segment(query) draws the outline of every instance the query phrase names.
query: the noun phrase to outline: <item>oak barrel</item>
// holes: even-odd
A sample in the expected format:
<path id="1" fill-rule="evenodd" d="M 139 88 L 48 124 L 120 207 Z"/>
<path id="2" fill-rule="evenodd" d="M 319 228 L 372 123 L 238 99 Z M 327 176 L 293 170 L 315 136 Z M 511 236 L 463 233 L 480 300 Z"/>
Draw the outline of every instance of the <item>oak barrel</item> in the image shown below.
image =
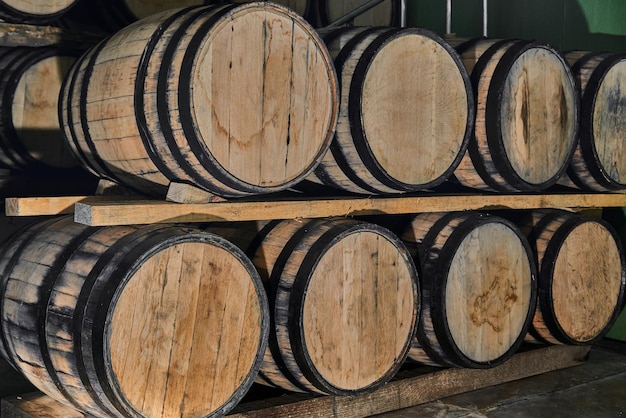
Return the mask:
<path id="1" fill-rule="evenodd" d="M 97 227 L 85 227 L 66 217 L 51 219 L 21 231 L 14 239 L 5 243 L 0 254 L 0 298 L 1 351 L 4 357 L 39 389 L 60 402 L 91 415 L 101 417 L 124 416 L 203 416 L 224 414 L 239 402 L 255 379 L 267 344 L 269 317 L 267 299 L 258 275 L 251 262 L 237 247 L 222 238 L 204 231 L 169 225 Z"/>
<path id="2" fill-rule="evenodd" d="M 69 11 L 74 5 L 78 3 L 78 0 L 39 0 L 35 1 L 31 0 L 0 0 L 0 19 L 12 23 L 26 23 L 39 24 L 48 23 L 57 19 Z"/>
<path id="3" fill-rule="evenodd" d="M 557 50 L 546 44 L 534 41 L 516 40 L 475 39 L 460 44 L 456 47 L 470 73 L 476 97 L 477 108 L 474 134 L 467 151 L 455 173 L 456 179 L 465 186 L 479 189 L 509 192 L 543 190 L 555 184 L 566 169 L 576 146 L 579 123 L 579 96 L 575 80 L 568 64 Z"/>
<path id="4" fill-rule="evenodd" d="M 0 167 L 16 171 L 31 172 L 43 169 L 64 169 L 77 167 L 79 163 L 65 142 L 58 117 L 58 102 L 62 84 L 71 66 L 78 57 L 78 53 L 53 47 L 30 48 L 26 47 L 0 47 L 0 93 L 2 100 L 0 107 Z"/>
<path id="5" fill-rule="evenodd" d="M 622 81 L 626 75 L 626 54 L 605 53 L 581 51 L 571 51 L 565 55 L 581 88 L 581 113 L 579 141 L 565 176 L 560 183 L 564 185 L 590 191 L 612 191 L 626 188 L 626 147 L 623 143 L 626 136 L 626 88 L 622 88 Z"/>
<path id="6" fill-rule="evenodd" d="M 253 261 L 267 289 L 272 319 L 269 344 L 258 379 L 259 383 L 298 392 L 310 392 L 340 395 L 352 395 L 375 389 L 391 379 L 405 360 L 414 333 L 419 307 L 417 272 L 409 254 L 400 239 L 384 227 L 351 219 L 330 218 L 277 221 L 266 223 L 211 225 L 209 230 L 239 245 Z"/>
<path id="7" fill-rule="evenodd" d="M 170 181 L 189 183 L 219 196 L 232 197 L 281 191 L 294 185 L 313 170 L 328 148 L 336 124 L 337 106 L 336 75 L 326 47 L 310 25 L 301 17 L 284 7 L 268 3 L 251 3 L 177 9 L 155 14 L 126 27 L 83 55 L 64 90 L 60 113 L 68 141 L 94 173 L 145 193 L 162 195 Z"/>
<path id="8" fill-rule="evenodd" d="M 524 340 L 535 309 L 537 292 L 536 267 L 528 241 L 512 222 L 496 216 L 475 212 L 419 214 L 413 217 L 401 236 L 419 266 L 422 303 L 417 333 L 408 356 L 411 360 L 430 365 L 475 368 L 492 367 L 502 363 L 515 353 Z"/>
<path id="9" fill-rule="evenodd" d="M 339 116 L 335 136 L 328 152 L 309 180 L 345 191 L 366 194 L 400 193 L 426 189 L 436 186 L 451 176 L 466 149 L 472 130 L 474 114 L 474 104 L 469 77 L 458 55 L 443 39 L 431 32 L 420 28 L 372 28 L 358 27 L 323 32 L 323 37 L 334 59 L 337 72 L 340 78 L 340 101 Z"/>
<path id="10" fill-rule="evenodd" d="M 92 31 L 96 30 L 106 33 L 114 33 L 135 22 L 151 15 L 172 9 L 200 5 L 213 5 L 231 3 L 251 3 L 255 0 L 168 0 L 164 1 L 140 0 L 91 0 L 80 2 L 62 17 L 62 25 L 69 28 L 83 27 Z M 311 10 L 311 0 L 275 0 L 271 2 L 288 7 L 301 16 L 308 18 Z"/>
<path id="11" fill-rule="evenodd" d="M 402 26 L 402 12 L 400 0 L 390 0 L 381 3 L 355 17 L 350 23 L 353 26 L 392 26 L 397 27 Z M 367 3 L 367 0 L 345 0 L 341 1 L 333 0 L 320 0 L 315 2 L 318 9 L 317 13 L 319 21 L 319 26 L 324 27 L 336 21 L 348 13 Z"/>
<path id="12" fill-rule="evenodd" d="M 538 259 L 538 300 L 536 312 L 527 340 L 545 343 L 580 345 L 594 344 L 607 333 L 623 307 L 626 278 L 624 252 L 618 236 L 611 225 L 599 218 L 594 218 L 566 211 L 552 209 L 532 211 L 524 216 L 519 216 L 517 221 L 526 233 Z"/>

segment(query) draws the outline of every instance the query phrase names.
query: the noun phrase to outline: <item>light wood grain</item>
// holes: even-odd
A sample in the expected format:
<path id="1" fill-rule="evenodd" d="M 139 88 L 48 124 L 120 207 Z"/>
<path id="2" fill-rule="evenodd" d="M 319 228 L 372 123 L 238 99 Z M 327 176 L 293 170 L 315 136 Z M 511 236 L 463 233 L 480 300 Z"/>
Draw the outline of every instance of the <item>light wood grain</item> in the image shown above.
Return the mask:
<path id="1" fill-rule="evenodd" d="M 524 51 L 510 68 L 502 95 L 502 104 L 501 117 L 503 142 L 506 155 L 514 170 L 523 180 L 533 184 L 543 184 L 562 171 L 568 160 L 575 145 L 577 129 L 575 91 L 572 78 L 568 68 L 553 49 L 537 47 Z"/>
<path id="2" fill-rule="evenodd" d="M 174 246 L 155 254 L 134 274 L 117 303 L 111 321 L 110 353 L 113 368 L 121 389 L 135 409 L 147 416 L 199 416 L 218 409 L 243 385 L 255 363 L 261 338 L 262 309 L 246 268 L 225 249 L 199 243 L 186 243 Z M 228 272 L 228 286 L 224 286 L 224 272 Z"/>
<path id="3" fill-rule="evenodd" d="M 399 239 L 388 230 L 376 225 L 350 219 L 332 218 L 328 219 L 304 219 L 265 223 L 261 222 L 233 225 L 228 223 L 210 224 L 207 230 L 225 237 L 238 245 L 251 257 L 266 287 L 273 314 L 273 325 L 268 346 L 257 382 L 297 392 L 351 395 L 375 389 L 391 379 L 403 362 L 416 326 L 419 298 L 416 270 L 408 252 Z"/>
<path id="4" fill-rule="evenodd" d="M 37 25 L 32 24 L 0 22 L 0 31 L 3 35 L 0 38 L 0 46 L 27 46 L 31 47 L 48 46 L 61 44 L 73 48 L 77 48 L 81 50 L 86 50 L 102 39 L 102 36 L 92 33 L 69 30 L 51 26 Z"/>
<path id="5" fill-rule="evenodd" d="M 91 228 L 74 223 L 70 217 L 60 217 L 33 225 L 8 242 L 0 258 L 2 301 L 0 313 L 3 323 L 0 353 L 44 393 L 68 406 L 96 416 L 129 416 L 140 412 L 147 416 L 202 416 L 228 411 L 241 399 L 254 380 L 267 342 L 269 319 L 266 296 L 253 265 L 243 252 L 226 240 L 203 231 L 166 226 Z"/>
<path id="6" fill-rule="evenodd" d="M 527 320 L 531 307 L 533 286 L 532 282 L 533 278 L 529 255 L 520 238 L 510 227 L 496 223 L 479 226 L 466 236 L 460 244 L 451 262 L 451 266 L 447 279 L 445 297 L 446 315 L 452 337 L 460 351 L 469 358 L 478 362 L 489 362 L 504 355 L 526 331 Z"/>
<path id="7" fill-rule="evenodd" d="M 565 208 L 594 208 L 626 206 L 626 194 L 556 194 L 554 195 L 488 195 L 428 196 L 393 198 L 320 199 L 269 200 L 250 202 L 224 202 L 213 204 L 179 204 L 162 201 L 140 200 L 97 202 L 75 202 L 75 221 L 96 226 L 127 224 L 139 224 L 173 222 L 202 222 L 285 219 L 340 216 L 374 215 L 468 210 L 475 209 L 504 209 Z M 12 198 L 7 200 L 7 208 L 14 217 L 22 212 L 31 215 L 53 214 L 45 208 L 55 210 L 59 208 L 49 206 L 55 199 Z M 67 200 L 59 206 L 67 209 Z"/>
<path id="8" fill-rule="evenodd" d="M 626 165 L 624 156 L 626 152 L 621 140 L 626 130 L 624 119 L 626 108 L 623 104 L 626 93 L 620 83 L 626 69 L 626 59 L 623 54 L 593 53 L 582 51 L 573 51 L 566 55 L 581 86 L 581 127 L 578 144 L 567 172 L 567 177 L 563 179 L 563 184 L 579 189 L 596 191 L 617 190 L 626 188 Z"/>
<path id="9" fill-rule="evenodd" d="M 312 275 L 304 302 L 302 319 L 305 342 L 312 362 L 323 377 L 331 384 L 343 389 L 353 391 L 369 387 L 388 374 L 390 369 L 407 351 L 407 345 L 413 332 L 417 310 L 418 297 L 411 273 L 410 263 L 396 245 L 384 236 L 363 230 L 346 236 L 326 251 Z"/>
<path id="10" fill-rule="evenodd" d="M 22 13 L 34 15 L 50 15 L 55 14 L 67 9 L 74 4 L 77 0 L 45 0 L 41 1 L 37 0 L 3 0 L 2 4 Z"/>
<path id="11" fill-rule="evenodd" d="M 79 109 L 66 113 L 67 124 L 82 122 L 73 138 L 76 147 L 95 171 L 138 190 L 160 196 L 171 180 L 191 183 L 214 194 L 232 197 L 284 190 L 306 176 L 317 164 L 328 147 L 335 127 L 338 102 L 335 72 L 325 47 L 311 26 L 300 16 L 286 8 L 268 3 L 255 2 L 249 4 L 202 7 L 157 13 L 119 31 L 94 53 L 92 70 L 82 65 L 76 72 L 74 85 L 64 97 L 63 106 Z M 179 38 L 177 28 L 186 28 Z"/>
<path id="12" fill-rule="evenodd" d="M 538 304 L 531 330 L 533 335 L 545 341 L 558 344 L 587 344 L 595 342 L 605 334 L 619 312 L 624 297 L 626 278 L 623 250 L 612 228 L 601 220 L 563 211 L 544 211 L 534 211 L 528 220 L 520 221 L 527 229 L 529 236 L 533 238 L 539 264 L 538 282 L 540 291 Z"/>
<path id="13" fill-rule="evenodd" d="M 474 109 L 469 77 L 455 51 L 434 33 L 414 28 L 399 29 L 379 28 L 344 28 L 339 32 L 325 32 L 325 38 L 335 62 L 341 81 L 339 114 L 334 142 L 316 170 L 313 179 L 331 187 L 363 194 L 400 193 L 427 189 L 441 183 L 451 175 L 467 145 L 473 121 Z"/>
<path id="14" fill-rule="evenodd" d="M 522 41 L 506 40 L 495 43 L 491 40 L 480 40 L 463 49 L 462 53 L 473 70 L 474 87 L 477 95 L 477 107 L 474 139 L 454 176 L 464 185 L 485 190 L 514 191 L 540 191 L 556 183 L 565 170 L 574 151 L 579 124 L 578 115 L 579 100 L 574 79 L 569 67 L 557 51 L 547 45 Z"/>
<path id="15" fill-rule="evenodd" d="M 420 363 L 449 366 L 477 368 L 494 366 L 507 360 L 522 343 L 534 311 L 536 296 L 536 269 L 527 241 L 514 224 L 496 216 L 488 216 L 475 212 L 449 212 L 416 215 L 403 230 L 401 237 L 406 243 L 420 267 L 422 291 L 422 306 L 418 331 L 408 357 Z"/>

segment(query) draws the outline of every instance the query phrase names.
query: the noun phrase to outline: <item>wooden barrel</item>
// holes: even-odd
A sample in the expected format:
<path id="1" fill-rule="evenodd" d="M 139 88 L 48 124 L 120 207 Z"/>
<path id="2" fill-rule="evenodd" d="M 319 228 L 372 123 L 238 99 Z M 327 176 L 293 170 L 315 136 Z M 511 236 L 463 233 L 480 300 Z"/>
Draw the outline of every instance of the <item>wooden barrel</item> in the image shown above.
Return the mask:
<path id="1" fill-rule="evenodd" d="M 0 108 L 0 168 L 32 172 L 44 169 L 62 169 L 78 167 L 78 162 L 66 144 L 61 130 L 58 115 L 58 101 L 62 83 L 71 65 L 77 58 L 77 53 L 52 47 L 31 48 L 21 47 L 0 47 L 0 93 L 2 100 Z"/>
<path id="2" fill-rule="evenodd" d="M 74 6 L 79 0 L 39 0 L 35 1 L 31 0 L 0 0 L 0 19 L 8 22 L 17 23 L 27 23 L 40 24 L 47 23 L 59 18 Z"/>
<path id="3" fill-rule="evenodd" d="M 420 267 L 420 281 L 422 296 L 421 313 L 417 333 L 409 353 L 409 359 L 422 363 L 443 366 L 475 368 L 494 367 L 511 357 L 523 342 L 534 313 L 537 293 L 536 267 L 528 241 L 514 224 L 499 217 L 475 212 L 422 214 L 414 217 L 401 236 Z"/>
<path id="4" fill-rule="evenodd" d="M 415 331 L 419 309 L 417 272 L 409 254 L 399 238 L 383 227 L 350 219 L 310 219 L 271 222 L 264 225 L 212 225 L 208 230 L 223 236 L 245 249 L 257 268 L 268 292 L 272 322 L 268 347 L 258 379 L 259 383 L 299 392 L 314 392 L 341 395 L 351 395 L 375 389 L 391 379 L 404 361 Z"/>
<path id="5" fill-rule="evenodd" d="M 186 182 L 220 196 L 231 197 L 274 192 L 286 189 L 297 183 L 313 170 L 328 148 L 336 125 L 337 106 L 336 75 L 326 48 L 310 25 L 301 17 L 282 6 L 258 2 L 249 4 L 195 7 L 158 13 L 126 27 L 83 55 L 65 89 L 61 102 L 62 123 L 71 145 L 94 173 L 145 193 L 162 195 L 170 181 Z"/>
<path id="6" fill-rule="evenodd" d="M 373 194 L 400 193 L 426 189 L 440 184 L 450 176 L 460 161 L 471 135 L 474 113 L 474 104 L 469 77 L 455 51 L 441 38 L 429 31 L 416 28 L 344 28 L 328 32 L 323 36 L 333 57 L 340 80 L 340 101 L 339 116 L 335 137 L 328 152 L 309 180 L 338 189 L 356 193 Z"/>
<path id="7" fill-rule="evenodd" d="M 581 88 L 581 112 L 579 141 L 565 176 L 560 183 L 564 185 L 590 191 L 612 191 L 626 188 L 626 148 L 623 144 L 623 139 L 626 135 L 626 88 L 622 88 L 621 82 L 626 75 L 626 54 L 573 51 L 565 55 Z"/>
<path id="8" fill-rule="evenodd" d="M 546 343 L 578 345 L 594 344 L 605 335 L 623 307 L 626 278 L 625 271 L 624 251 L 614 229 L 604 220 L 560 210 L 531 211 L 525 216 L 520 216 L 517 222 L 524 228 L 535 251 L 538 261 L 538 301 L 536 313 L 527 340 Z"/>
<path id="9" fill-rule="evenodd" d="M 79 225 L 70 218 L 54 218 L 24 230 L 16 239 L 5 244 L 0 255 L 0 319 L 3 356 L 43 392 L 66 405 L 95 416 L 205 416 L 226 413 L 239 402 L 255 379 L 267 344 L 269 317 L 267 299 L 258 275 L 251 262 L 237 247 L 222 238 L 200 230 L 165 225 L 140 227 L 124 226 L 98 228 Z"/>
<path id="10" fill-rule="evenodd" d="M 399 27 L 402 23 L 402 12 L 400 0 L 392 0 L 390 1 L 385 1 L 374 7 L 362 13 L 350 22 L 352 26 L 392 26 Z M 336 21 L 348 13 L 365 4 L 368 0 L 344 0 L 340 1 L 334 0 L 320 0 L 315 3 L 317 3 L 319 22 L 319 26 L 324 27 L 331 23 Z"/>
<path id="11" fill-rule="evenodd" d="M 566 169 L 575 149 L 579 124 L 579 97 L 576 84 L 569 66 L 558 52 L 547 44 L 517 40 L 474 39 L 456 47 L 471 75 L 477 106 L 474 136 L 470 142 L 467 151 L 455 173 L 455 177 L 465 186 L 480 189 L 510 192 L 523 191 L 539 191 L 554 185 Z"/>
<path id="12" fill-rule="evenodd" d="M 169 0 L 156 2 L 149 0 L 91 0 L 80 2 L 62 17 L 62 25 L 70 29 L 78 27 L 108 33 L 114 33 L 135 22 L 154 14 L 177 8 L 202 5 L 214 5 L 230 3 L 251 3 L 255 0 Z M 301 16 L 308 19 L 313 8 L 310 0 L 275 0 L 271 2 L 285 6 Z"/>

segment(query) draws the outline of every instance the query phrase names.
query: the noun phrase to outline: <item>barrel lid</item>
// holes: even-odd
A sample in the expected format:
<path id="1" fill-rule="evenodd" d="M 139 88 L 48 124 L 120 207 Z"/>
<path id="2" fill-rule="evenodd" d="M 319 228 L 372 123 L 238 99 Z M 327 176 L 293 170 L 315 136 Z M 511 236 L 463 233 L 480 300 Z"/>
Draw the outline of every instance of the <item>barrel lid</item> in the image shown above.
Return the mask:
<path id="1" fill-rule="evenodd" d="M 155 246 L 148 248 L 143 243 L 128 254 L 137 256 L 129 267 L 121 260 L 123 279 L 111 297 L 106 314 L 104 354 L 106 364 L 110 364 L 111 378 L 116 384 L 108 389 L 117 394 L 118 402 L 145 416 L 204 416 L 229 410 L 239 402 L 254 380 L 267 342 L 269 311 L 260 280 L 250 260 L 236 246 L 212 234 L 190 230 L 187 234 L 145 240 Z"/>
<path id="2" fill-rule="evenodd" d="M 455 50 L 441 38 L 430 31 L 416 28 L 406 28 L 379 34 L 367 46 L 354 71 L 350 88 L 350 102 L 340 105 L 347 107 L 351 115 L 352 127 L 351 131 L 360 154 L 381 181 L 394 184 L 399 189 L 414 190 L 432 187 L 446 179 L 458 164 L 467 147 L 474 119 L 474 100 L 468 74 Z"/>
<path id="3" fill-rule="evenodd" d="M 207 150 L 210 157 L 233 182 L 240 182 L 262 192 L 282 190 L 302 179 L 312 171 L 328 148 L 335 128 L 338 102 L 335 71 L 328 52 L 313 28 L 299 15 L 285 7 L 269 3 L 255 2 L 231 8 L 218 19 L 211 18 L 191 41 L 181 71 L 180 103 L 190 103 L 181 107 L 181 118 L 189 121 L 185 133 L 197 147 Z"/>

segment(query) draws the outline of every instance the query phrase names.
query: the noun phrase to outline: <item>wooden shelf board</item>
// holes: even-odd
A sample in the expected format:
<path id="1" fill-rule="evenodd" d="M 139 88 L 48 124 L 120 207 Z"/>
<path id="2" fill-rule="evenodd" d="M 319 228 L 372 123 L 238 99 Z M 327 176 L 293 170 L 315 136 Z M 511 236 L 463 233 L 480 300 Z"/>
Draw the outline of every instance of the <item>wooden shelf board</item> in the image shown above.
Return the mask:
<path id="1" fill-rule="evenodd" d="M 52 26 L 43 25 L 21 24 L 5 22 L 0 22 L 0 46 L 7 47 L 14 47 L 18 46 L 35 47 L 59 45 L 81 49 L 86 49 L 94 45 L 105 37 L 106 34 L 89 33 L 82 31 L 74 31 Z"/>
<path id="2" fill-rule="evenodd" d="M 66 214 L 74 212 L 76 222 L 93 226 L 185 222 L 239 221 L 329 217 L 334 216 L 361 216 L 471 210 L 570 208 L 576 209 L 626 206 L 626 194 L 615 193 L 611 194 L 552 194 L 518 195 L 478 194 L 407 196 L 401 197 L 317 198 L 268 199 L 256 201 L 245 200 L 195 204 L 185 204 L 156 200 L 143 200 L 131 197 L 87 196 L 36 198 L 7 198 L 5 202 L 5 212 L 7 216 L 34 216 Z"/>
<path id="3" fill-rule="evenodd" d="M 287 394 L 259 401 L 242 401 L 229 415 L 238 418 L 285 417 L 334 417 L 351 418 L 364 417 L 410 407 L 450 396 L 500 384 L 582 364 L 586 361 L 592 346 L 550 346 L 517 353 L 502 365 L 488 369 L 437 369 L 429 368 L 430 372 L 424 372 L 422 368 L 401 371 L 396 379 L 371 393 L 348 397 L 326 396 L 313 396 L 298 394 Z M 24 395 L 7 397 L 2 400 L 2 412 L 8 417 L 80 417 L 81 415 L 38 392 Z"/>

